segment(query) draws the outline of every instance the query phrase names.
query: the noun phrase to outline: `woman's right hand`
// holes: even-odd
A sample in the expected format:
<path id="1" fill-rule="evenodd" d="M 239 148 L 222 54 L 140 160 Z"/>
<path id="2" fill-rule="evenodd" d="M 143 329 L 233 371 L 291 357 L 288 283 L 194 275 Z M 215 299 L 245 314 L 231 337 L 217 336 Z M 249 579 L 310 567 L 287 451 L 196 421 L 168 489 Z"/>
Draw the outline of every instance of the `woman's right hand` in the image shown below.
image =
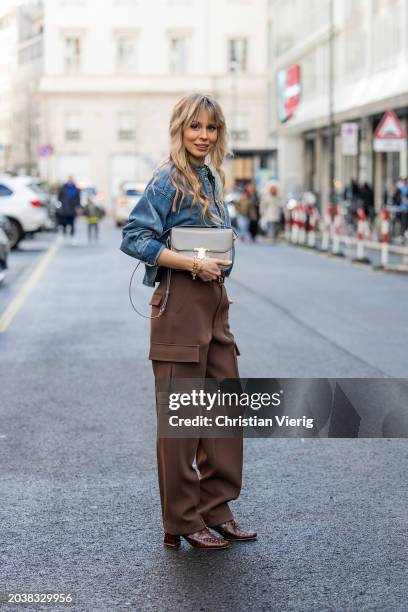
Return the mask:
<path id="1" fill-rule="evenodd" d="M 199 261 L 200 269 L 197 274 L 203 281 L 207 282 L 217 280 L 221 274 L 220 265 L 225 266 L 230 266 L 233 262 L 219 259 L 211 258 L 206 258 Z"/>

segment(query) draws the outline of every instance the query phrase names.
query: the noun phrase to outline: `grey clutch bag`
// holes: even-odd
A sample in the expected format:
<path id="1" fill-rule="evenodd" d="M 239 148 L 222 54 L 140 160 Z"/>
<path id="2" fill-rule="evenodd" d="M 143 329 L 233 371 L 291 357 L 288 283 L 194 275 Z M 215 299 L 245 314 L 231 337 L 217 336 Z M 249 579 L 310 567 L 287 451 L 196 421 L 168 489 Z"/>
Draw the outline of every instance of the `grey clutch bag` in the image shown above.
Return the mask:
<path id="1" fill-rule="evenodd" d="M 229 261 L 232 261 L 233 242 L 236 236 L 233 229 L 229 228 L 206 227 L 200 226 L 181 226 L 171 228 L 169 239 L 168 237 L 166 244 L 172 251 L 192 257 L 197 257 L 198 259 L 213 258 Z M 164 313 L 170 292 L 171 273 L 171 269 L 167 267 L 167 283 L 166 292 L 162 301 L 158 314 L 151 316 L 147 316 L 140 312 L 135 305 L 132 299 L 131 289 L 133 278 L 137 269 L 141 262 L 139 262 L 135 268 L 132 274 L 129 286 L 129 298 L 132 306 L 136 313 L 144 318 L 153 319 L 160 317 Z M 230 263 L 223 266 L 219 264 L 220 269 L 229 269 Z"/>
<path id="2" fill-rule="evenodd" d="M 232 261 L 232 254 L 234 235 L 233 230 L 229 228 L 225 228 L 194 226 L 182 226 L 178 227 L 172 227 L 170 235 L 170 249 L 176 252 L 191 257 L 198 257 L 199 259 L 210 258 L 215 258 L 228 261 Z M 220 268 L 228 269 L 228 264 L 224 266 L 220 265 Z"/>

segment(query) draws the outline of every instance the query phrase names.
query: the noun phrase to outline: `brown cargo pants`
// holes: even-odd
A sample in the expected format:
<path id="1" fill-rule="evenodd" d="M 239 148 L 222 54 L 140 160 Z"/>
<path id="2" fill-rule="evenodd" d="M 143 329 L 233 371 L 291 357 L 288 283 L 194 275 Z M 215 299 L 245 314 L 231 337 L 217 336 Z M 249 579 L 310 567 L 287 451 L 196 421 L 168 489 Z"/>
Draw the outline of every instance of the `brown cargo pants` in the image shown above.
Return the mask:
<path id="1" fill-rule="evenodd" d="M 156 384 L 161 379 L 188 378 L 238 378 L 237 349 L 228 322 L 229 303 L 224 285 L 217 282 L 204 282 L 199 279 L 193 280 L 189 273 L 172 271 L 170 294 L 165 312 L 162 316 L 151 321 L 151 344 L 149 357 L 152 361 Z M 237 498 L 241 490 L 243 446 L 242 438 L 157 438 L 158 473 L 164 531 L 173 535 L 190 534 L 203 528 L 217 525 L 233 518 L 228 505 L 229 501 Z M 165 273 L 151 300 L 152 316 L 157 314 L 168 284 Z M 195 460 L 199 475 L 193 466 Z"/>

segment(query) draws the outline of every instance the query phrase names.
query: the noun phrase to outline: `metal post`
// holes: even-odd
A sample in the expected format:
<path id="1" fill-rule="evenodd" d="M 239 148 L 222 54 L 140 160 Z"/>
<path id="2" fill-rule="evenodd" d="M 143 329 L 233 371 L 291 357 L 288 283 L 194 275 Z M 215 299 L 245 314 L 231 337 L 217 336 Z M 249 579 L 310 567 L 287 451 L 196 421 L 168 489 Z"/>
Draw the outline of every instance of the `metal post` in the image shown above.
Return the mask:
<path id="1" fill-rule="evenodd" d="M 334 27 L 334 0 L 329 0 L 329 74 L 329 90 L 328 94 L 329 104 L 329 182 L 329 204 L 331 207 L 335 205 L 336 201 L 335 184 L 335 134 L 334 111 Z"/>

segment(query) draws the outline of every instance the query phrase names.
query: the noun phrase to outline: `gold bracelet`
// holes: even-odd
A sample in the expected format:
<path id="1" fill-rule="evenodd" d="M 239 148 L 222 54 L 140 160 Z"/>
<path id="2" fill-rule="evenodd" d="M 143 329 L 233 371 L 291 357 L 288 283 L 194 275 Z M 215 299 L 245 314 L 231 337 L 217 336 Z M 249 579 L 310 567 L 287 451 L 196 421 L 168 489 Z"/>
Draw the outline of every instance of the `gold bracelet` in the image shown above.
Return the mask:
<path id="1" fill-rule="evenodd" d="M 193 266 L 191 272 L 191 274 L 194 281 L 196 278 L 196 276 L 199 270 L 198 269 L 198 263 L 199 265 L 198 259 L 199 258 L 195 257 L 193 259 Z"/>

